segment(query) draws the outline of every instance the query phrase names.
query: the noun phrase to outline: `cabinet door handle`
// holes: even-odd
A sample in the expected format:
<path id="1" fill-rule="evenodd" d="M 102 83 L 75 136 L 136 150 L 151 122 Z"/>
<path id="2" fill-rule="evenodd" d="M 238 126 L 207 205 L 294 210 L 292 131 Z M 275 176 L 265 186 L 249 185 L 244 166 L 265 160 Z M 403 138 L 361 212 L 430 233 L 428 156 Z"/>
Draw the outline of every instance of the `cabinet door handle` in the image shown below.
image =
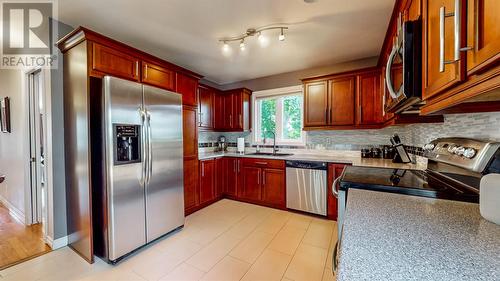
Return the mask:
<path id="1" fill-rule="evenodd" d="M 239 123 L 240 127 L 243 127 L 242 116 L 242 114 L 239 114 Z"/>
<path id="2" fill-rule="evenodd" d="M 202 177 L 204 177 L 204 162 L 202 162 Z"/>
<path id="3" fill-rule="evenodd" d="M 145 64 L 144 69 L 144 78 L 147 79 L 148 73 L 148 66 L 149 65 Z"/>
<path id="4" fill-rule="evenodd" d="M 262 179 L 263 185 L 265 185 L 266 177 L 265 179 L 265 174 L 266 174 L 264 170 L 262 174 Z"/>
<path id="5" fill-rule="evenodd" d="M 239 174 L 240 170 L 240 161 L 238 158 L 237 163 L 237 171 Z"/>
<path id="6" fill-rule="evenodd" d="M 260 185 L 260 175 L 261 177 L 260 172 L 260 168 L 258 171 L 258 175 L 257 180 L 258 180 L 257 184 Z"/>
<path id="7" fill-rule="evenodd" d="M 454 4 L 455 12 L 446 13 L 446 8 L 443 6 L 440 7 L 439 14 L 439 71 L 444 72 L 446 64 L 451 64 L 456 62 L 460 60 L 460 52 L 468 50 L 468 48 L 461 48 L 461 32 L 462 0 L 455 0 Z M 449 61 L 445 61 L 445 18 L 454 16 L 454 56 L 453 60 Z"/>
<path id="8" fill-rule="evenodd" d="M 136 64 L 135 73 L 136 76 L 139 76 L 139 61 L 135 61 L 137 62 L 134 64 Z"/>
<path id="9" fill-rule="evenodd" d="M 266 165 L 269 163 L 265 162 L 255 162 L 255 164 L 260 165 Z"/>

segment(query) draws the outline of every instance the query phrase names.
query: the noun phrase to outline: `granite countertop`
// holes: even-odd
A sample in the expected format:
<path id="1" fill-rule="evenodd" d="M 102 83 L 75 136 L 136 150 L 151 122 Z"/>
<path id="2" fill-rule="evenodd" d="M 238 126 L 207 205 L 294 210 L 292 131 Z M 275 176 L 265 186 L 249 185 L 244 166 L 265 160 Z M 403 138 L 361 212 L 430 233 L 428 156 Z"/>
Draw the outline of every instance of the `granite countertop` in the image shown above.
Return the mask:
<path id="1" fill-rule="evenodd" d="M 485 220 L 480 216 L 478 204 L 364 190 L 350 189 L 348 195 L 347 206 L 340 249 L 339 267 L 337 277 L 338 281 L 375 280 L 500 280 L 500 226 Z"/>
<path id="2" fill-rule="evenodd" d="M 333 163 L 350 164 L 354 166 L 379 167 L 384 168 L 412 169 L 423 170 L 427 168 L 426 162 L 418 161 L 417 164 L 406 164 L 392 163 L 392 160 L 388 159 L 372 158 L 361 158 L 359 151 L 347 151 L 307 150 L 290 150 L 286 151 L 284 150 L 279 153 L 293 153 L 293 155 L 287 156 L 252 155 L 250 151 L 245 153 L 244 155 L 234 152 L 207 152 L 199 154 L 199 159 L 202 160 L 223 157 L 239 157 L 256 158 L 269 159 L 292 160 L 319 161 Z"/>

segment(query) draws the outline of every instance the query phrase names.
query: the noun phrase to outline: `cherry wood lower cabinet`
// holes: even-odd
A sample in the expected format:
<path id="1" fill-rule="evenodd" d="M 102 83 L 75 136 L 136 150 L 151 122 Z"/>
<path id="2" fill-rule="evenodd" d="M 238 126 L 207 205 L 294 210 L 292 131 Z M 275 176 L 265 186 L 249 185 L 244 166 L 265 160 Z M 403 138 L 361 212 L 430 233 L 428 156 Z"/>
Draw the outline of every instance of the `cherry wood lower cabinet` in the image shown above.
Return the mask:
<path id="1" fill-rule="evenodd" d="M 243 166 L 242 173 L 242 183 L 241 187 L 238 191 L 238 197 L 242 199 L 254 200 L 257 201 L 261 200 L 261 195 L 262 173 L 262 169 L 258 167 L 248 166 Z"/>
<path id="2" fill-rule="evenodd" d="M 285 170 L 279 169 L 270 169 L 266 168 L 262 170 L 262 201 L 270 205 L 278 207 L 282 207 L 286 206 L 286 195 L 285 174 Z"/>
<path id="3" fill-rule="evenodd" d="M 224 178 L 224 193 L 227 197 L 235 199 L 238 194 L 238 188 L 240 184 L 239 180 L 240 180 L 241 159 L 239 158 L 227 157 L 223 159 L 223 167 L 225 175 Z"/>
<path id="4" fill-rule="evenodd" d="M 332 194 L 332 190 L 331 190 L 334 180 L 341 176 L 346 164 L 329 164 L 328 167 L 328 173 L 327 196 L 327 216 L 328 218 L 333 220 L 337 220 L 338 213 L 337 198 Z"/>
<path id="5" fill-rule="evenodd" d="M 250 158 L 244 158 L 242 161 L 241 176 L 242 178 L 240 187 L 238 190 L 237 199 L 254 203 L 280 208 L 285 208 L 285 198 L 286 194 L 285 183 L 285 162 L 282 160 L 277 160 Z"/>
<path id="6" fill-rule="evenodd" d="M 216 158 L 215 161 L 215 199 L 221 199 L 223 195 L 224 191 L 225 172 L 224 167 L 224 159 L 222 158 Z"/>
<path id="7" fill-rule="evenodd" d="M 215 180 L 216 176 L 215 165 L 215 159 L 210 159 L 206 160 L 200 160 L 200 168 L 199 166 L 200 174 L 200 178 L 199 197 L 200 205 L 207 203 L 215 199 Z"/>
<path id="8" fill-rule="evenodd" d="M 199 192 L 198 175 L 199 171 L 198 166 L 198 158 L 190 159 L 186 159 L 185 157 L 184 162 L 184 202 L 185 214 L 187 215 L 197 210 L 199 203 Z"/>

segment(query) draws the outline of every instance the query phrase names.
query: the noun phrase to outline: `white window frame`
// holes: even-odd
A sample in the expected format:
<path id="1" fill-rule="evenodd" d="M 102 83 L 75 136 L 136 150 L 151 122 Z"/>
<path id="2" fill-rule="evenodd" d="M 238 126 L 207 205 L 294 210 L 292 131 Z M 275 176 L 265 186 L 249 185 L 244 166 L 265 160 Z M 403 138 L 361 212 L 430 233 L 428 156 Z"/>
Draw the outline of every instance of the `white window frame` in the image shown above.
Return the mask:
<path id="1" fill-rule="evenodd" d="M 253 144 L 263 144 L 263 139 L 260 138 L 261 132 L 259 116 L 260 116 L 260 108 L 257 103 L 258 100 L 265 98 L 276 98 L 280 96 L 286 96 L 290 95 L 299 94 L 303 96 L 303 85 L 296 85 L 298 86 L 293 86 L 273 89 L 260 91 L 256 91 L 252 93 L 252 115 L 254 127 L 254 130 L 252 130 L 252 140 Z M 292 145 L 305 146 L 305 134 L 303 130 L 301 132 L 301 138 L 295 141 L 285 140 L 281 139 L 282 125 L 282 112 L 283 112 L 281 103 L 278 103 L 276 113 L 276 128 L 277 132 L 276 137 L 276 145 Z M 301 127 L 303 127 L 303 112 L 304 108 L 302 108 L 302 112 Z M 266 145 L 272 144 L 272 139 L 266 141 Z"/>

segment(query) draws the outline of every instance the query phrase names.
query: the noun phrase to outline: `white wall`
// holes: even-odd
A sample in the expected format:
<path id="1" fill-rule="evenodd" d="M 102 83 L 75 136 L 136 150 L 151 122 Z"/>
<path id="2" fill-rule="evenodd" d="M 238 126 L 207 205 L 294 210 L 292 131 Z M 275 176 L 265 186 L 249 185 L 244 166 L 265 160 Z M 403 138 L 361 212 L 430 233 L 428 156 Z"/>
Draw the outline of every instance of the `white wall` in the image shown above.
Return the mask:
<path id="1" fill-rule="evenodd" d="M 0 184 L 0 198 L 7 205 L 16 209 L 24 215 L 25 211 L 25 186 L 29 184 L 29 178 L 26 172 L 25 145 L 28 137 L 27 132 L 26 117 L 27 113 L 26 98 L 23 94 L 23 72 L 20 70 L 10 70 L 0 69 L 0 97 L 10 97 L 11 125 L 11 133 L 0 133 L 0 173 L 6 176 L 5 181 Z"/>

